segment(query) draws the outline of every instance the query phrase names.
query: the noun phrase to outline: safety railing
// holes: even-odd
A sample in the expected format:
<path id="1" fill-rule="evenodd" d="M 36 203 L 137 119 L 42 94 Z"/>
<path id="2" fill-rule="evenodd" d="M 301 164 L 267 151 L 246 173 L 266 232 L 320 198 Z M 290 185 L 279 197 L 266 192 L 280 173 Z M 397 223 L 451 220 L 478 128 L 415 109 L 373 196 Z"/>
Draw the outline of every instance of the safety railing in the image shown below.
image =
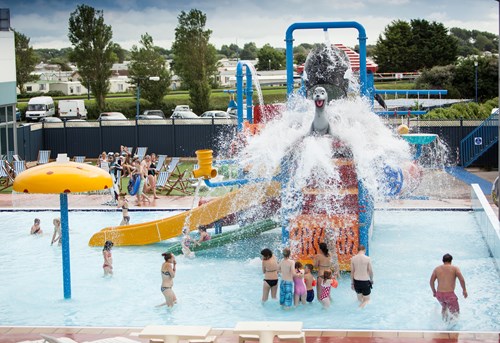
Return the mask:
<path id="1" fill-rule="evenodd" d="M 497 110 L 481 124 L 464 138 L 460 143 L 460 162 L 463 167 L 467 167 L 475 161 L 491 147 L 498 142 L 498 110 Z"/>

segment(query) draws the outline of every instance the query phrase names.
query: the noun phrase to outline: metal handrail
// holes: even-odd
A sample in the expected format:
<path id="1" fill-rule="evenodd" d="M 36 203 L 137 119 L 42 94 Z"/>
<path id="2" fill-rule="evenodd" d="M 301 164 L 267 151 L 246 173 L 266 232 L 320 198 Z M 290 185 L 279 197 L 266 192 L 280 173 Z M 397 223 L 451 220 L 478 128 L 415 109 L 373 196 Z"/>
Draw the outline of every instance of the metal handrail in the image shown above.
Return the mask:
<path id="1" fill-rule="evenodd" d="M 475 129 L 466 136 L 460 143 L 460 159 L 462 167 L 467 167 L 475 161 L 492 146 L 498 142 L 498 124 L 499 114 L 497 110 L 485 120 Z"/>

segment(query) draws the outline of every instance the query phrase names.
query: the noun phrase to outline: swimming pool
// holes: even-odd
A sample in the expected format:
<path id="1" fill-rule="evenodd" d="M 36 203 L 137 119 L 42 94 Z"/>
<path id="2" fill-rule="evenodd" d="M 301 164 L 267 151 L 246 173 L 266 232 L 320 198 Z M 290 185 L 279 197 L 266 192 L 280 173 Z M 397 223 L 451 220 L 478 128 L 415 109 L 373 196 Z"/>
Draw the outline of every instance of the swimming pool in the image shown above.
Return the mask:
<path id="1" fill-rule="evenodd" d="M 354 292 L 350 288 L 349 275 L 343 275 L 338 289 L 333 290 L 333 307 L 324 311 L 318 302 L 284 312 L 274 300 L 261 305 L 262 278 L 259 251 L 265 247 L 272 247 L 275 252 L 280 248 L 280 230 L 276 229 L 251 240 L 236 243 L 199 255 L 194 259 L 178 258 L 178 269 L 174 289 L 180 302 L 171 310 L 156 306 L 164 301 L 160 288 L 160 268 L 163 260 L 161 254 L 169 243 L 165 242 L 144 247 L 118 247 L 113 250 L 115 276 L 103 279 L 101 248 L 90 248 L 87 244 L 90 236 L 101 227 L 118 224 L 121 218 L 121 212 L 69 212 L 71 244 L 72 300 L 63 300 L 60 246 L 50 246 L 52 217 L 59 216 L 57 212 L 3 212 L 0 227 L 0 295 L 0 323 L 4 325 L 57 326 L 140 326 L 154 324 L 206 324 L 215 327 L 233 327 L 239 320 L 302 320 L 305 328 L 338 329 L 450 330 L 500 331 L 500 289 L 499 276 L 471 212 L 427 211 L 376 211 L 371 252 L 375 275 L 372 302 L 363 310 L 358 309 Z M 467 283 L 469 298 L 464 300 L 457 284 L 462 315 L 459 322 L 453 328 L 443 324 L 440 318 L 440 306 L 432 296 L 429 286 L 429 278 L 434 267 L 440 264 L 442 255 L 448 252 L 453 255 L 455 263 L 461 268 Z M 132 222 L 156 219 L 166 216 L 165 212 L 131 212 Z M 29 229 L 35 216 L 40 218 L 44 232 L 42 237 L 29 236 Z"/>

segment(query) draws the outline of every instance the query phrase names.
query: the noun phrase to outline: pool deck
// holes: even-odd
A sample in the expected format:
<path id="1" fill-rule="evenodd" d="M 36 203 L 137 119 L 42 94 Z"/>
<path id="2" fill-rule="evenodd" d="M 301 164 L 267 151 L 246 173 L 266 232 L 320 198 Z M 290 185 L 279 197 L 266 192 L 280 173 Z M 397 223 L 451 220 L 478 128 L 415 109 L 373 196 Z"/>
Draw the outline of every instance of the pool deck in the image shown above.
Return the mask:
<path id="1" fill-rule="evenodd" d="M 424 331 L 382 331 L 326 330 L 306 330 L 306 343 L 385 343 L 400 342 L 404 343 L 435 342 L 443 343 L 454 342 L 500 342 L 500 332 L 446 332 Z M 424 179 L 422 187 L 416 190 L 416 194 L 432 194 L 425 200 L 418 197 L 397 200 L 376 204 L 376 209 L 446 209 L 465 210 L 471 208 L 470 193 L 470 186 L 464 182 L 444 173 L 440 174 L 427 175 L 428 181 Z M 138 338 L 134 333 L 140 332 L 142 328 L 132 327 L 40 327 L 24 326 L 20 327 L 0 326 L 0 343 L 11 343 L 29 341 L 42 342 L 40 335 L 41 333 L 59 337 L 67 337 L 79 342 L 91 341 L 117 337 L 125 337 L 140 342 L 149 342 L 149 340 Z M 59 195 L 24 195 L 0 194 L 0 210 L 14 210 L 59 209 Z M 142 206 L 134 205 L 134 199 L 128 197 L 131 211 L 140 209 L 147 210 L 164 210 L 187 209 L 191 207 L 194 198 L 188 196 L 164 196 Z M 100 195 L 69 195 L 69 209 L 119 210 L 115 206 L 103 205 L 110 198 Z M 211 335 L 217 336 L 217 343 L 238 343 L 238 335 L 233 333 L 232 329 L 218 328 L 212 330 Z M 479 170 L 468 171 L 489 182 L 493 182 L 498 172 L 487 172 Z M 438 178 L 446 187 L 426 187 L 426 183 L 433 184 Z M 493 211 L 498 215 L 498 208 L 492 204 Z"/>

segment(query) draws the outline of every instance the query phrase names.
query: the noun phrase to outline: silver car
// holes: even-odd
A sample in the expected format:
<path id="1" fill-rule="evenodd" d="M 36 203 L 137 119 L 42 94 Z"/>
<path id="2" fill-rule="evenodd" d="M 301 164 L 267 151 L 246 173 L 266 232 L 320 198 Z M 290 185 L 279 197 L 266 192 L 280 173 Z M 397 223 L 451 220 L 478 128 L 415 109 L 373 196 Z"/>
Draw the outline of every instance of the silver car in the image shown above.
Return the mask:
<path id="1" fill-rule="evenodd" d="M 174 111 L 172 115 L 171 114 L 171 118 L 176 119 L 193 119 L 200 118 L 194 112 L 185 110 L 180 110 L 182 111 Z"/>
<path id="2" fill-rule="evenodd" d="M 119 112 L 102 112 L 98 118 L 98 121 L 102 121 L 119 120 L 127 120 L 127 119 L 124 114 L 123 114 Z"/>
<path id="3" fill-rule="evenodd" d="M 221 118 L 225 118 L 227 119 L 232 118 L 230 114 L 224 111 L 216 110 L 211 110 L 203 113 L 200 117 L 203 118 L 216 118 L 214 119 Z"/>

